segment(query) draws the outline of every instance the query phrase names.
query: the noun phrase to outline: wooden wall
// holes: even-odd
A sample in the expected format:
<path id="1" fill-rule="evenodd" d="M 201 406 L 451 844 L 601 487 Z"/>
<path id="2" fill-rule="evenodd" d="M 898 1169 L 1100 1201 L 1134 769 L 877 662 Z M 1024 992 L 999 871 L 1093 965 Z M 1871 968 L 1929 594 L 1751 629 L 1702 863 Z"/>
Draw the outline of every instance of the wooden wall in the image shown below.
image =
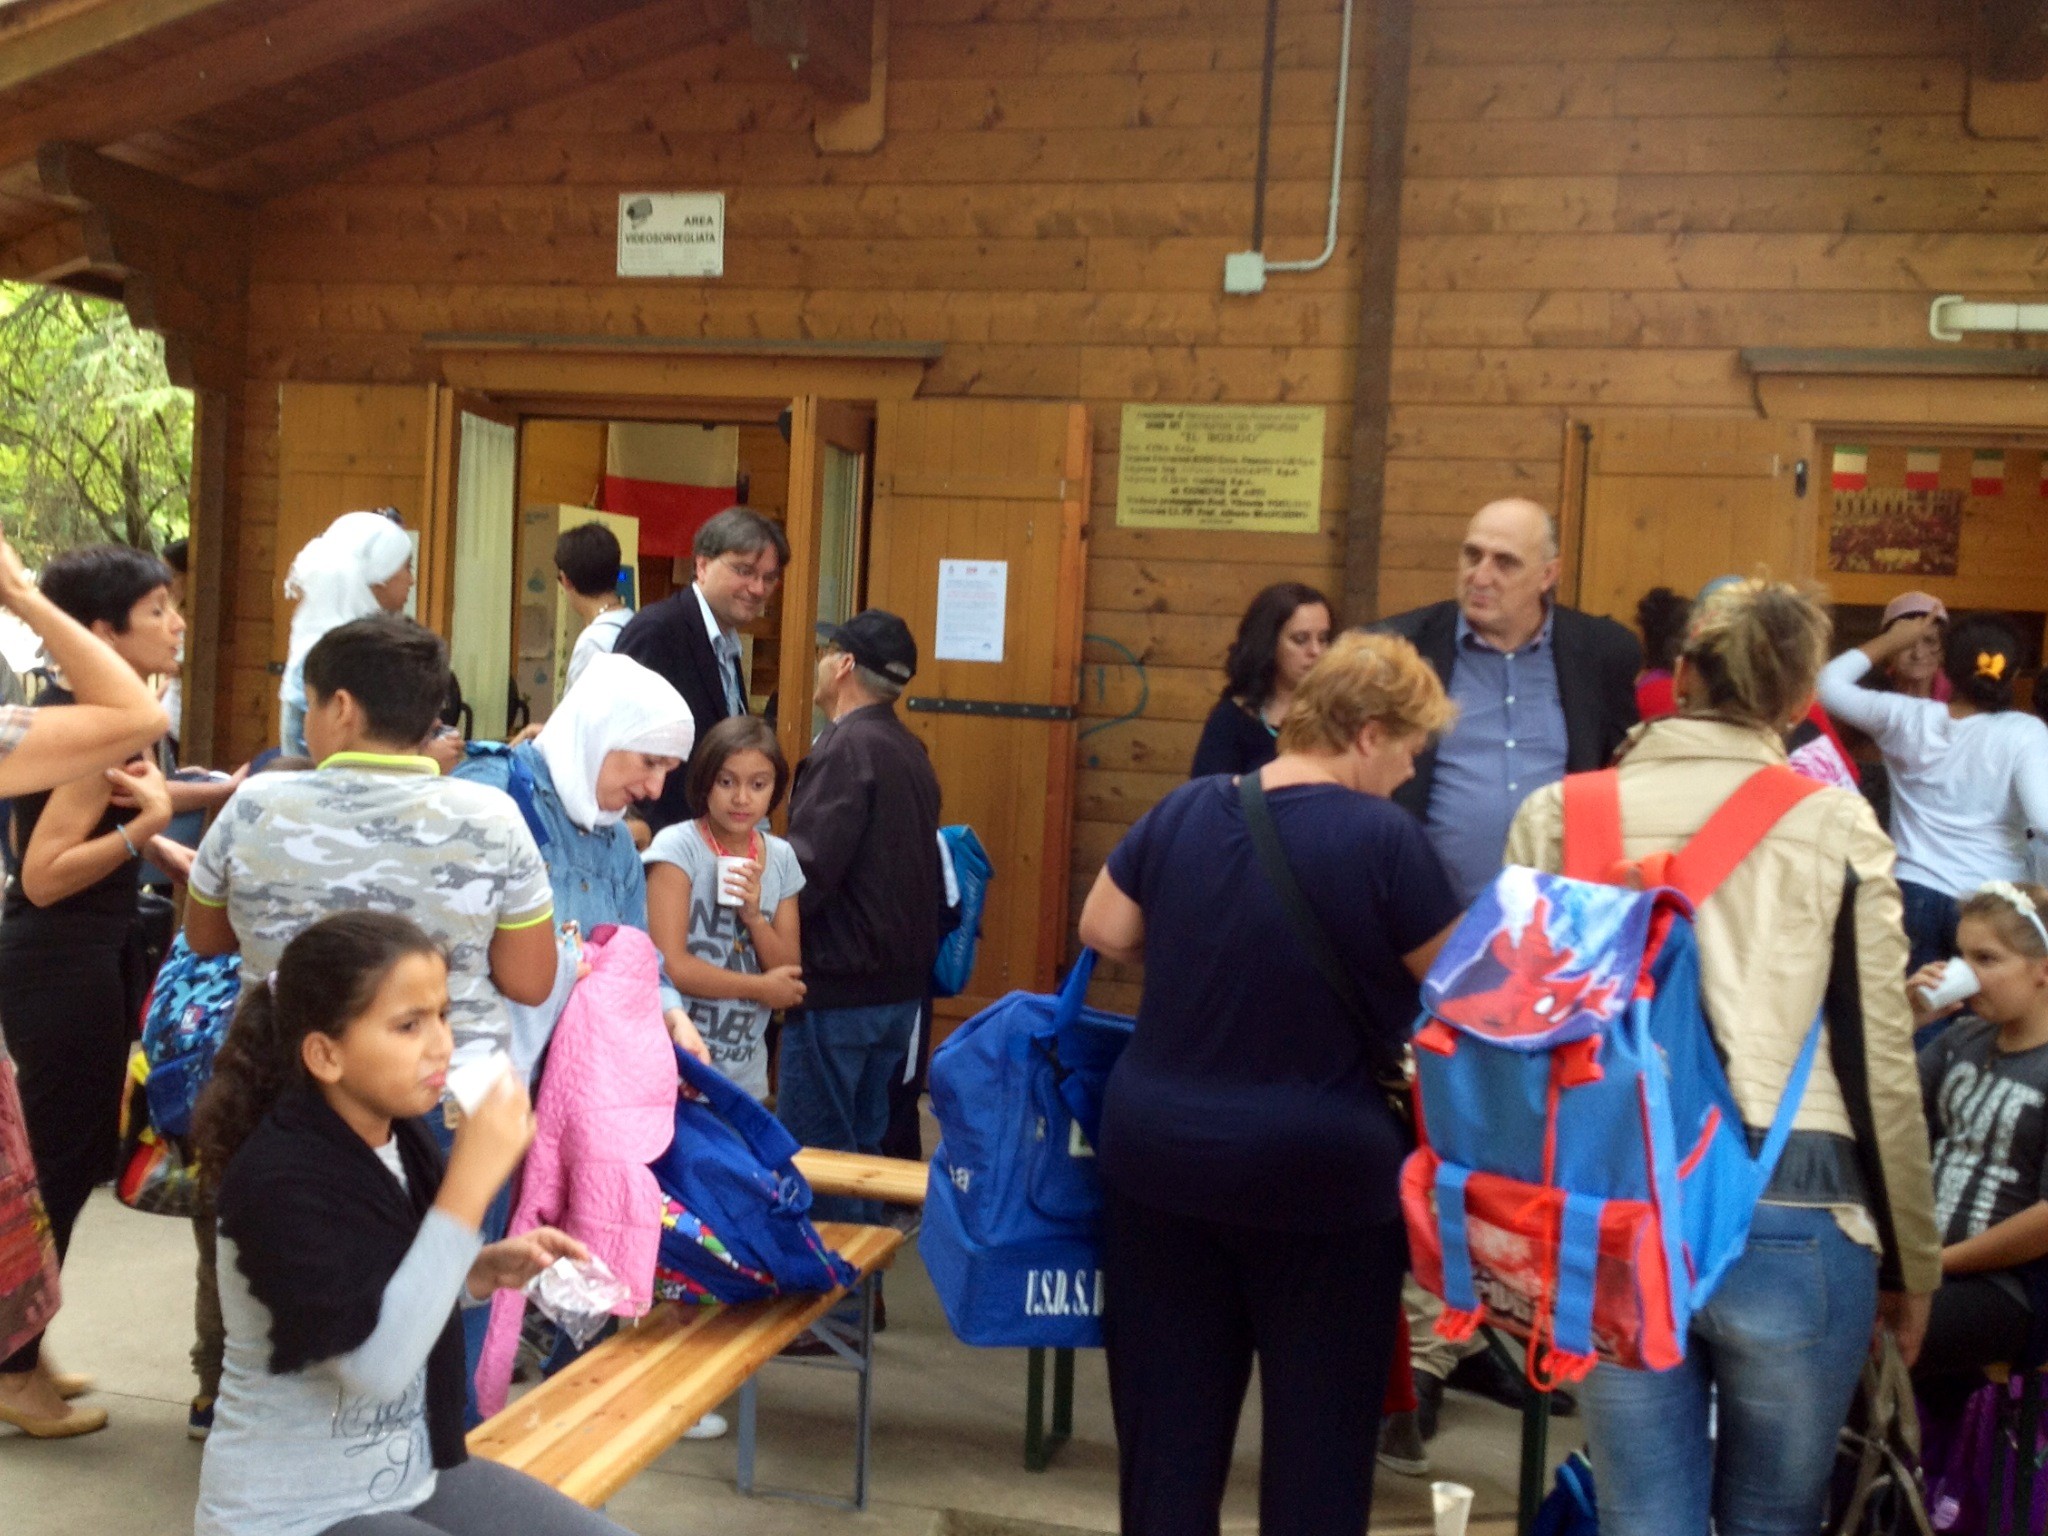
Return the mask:
<path id="1" fill-rule="evenodd" d="M 1238 613 L 1257 587 L 1281 578 L 1338 587 L 1354 346 L 1371 5 L 1361 5 L 1339 254 L 1317 274 L 1277 276 L 1256 299 L 1221 295 L 1223 255 L 1249 242 L 1263 10 L 1254 0 L 895 0 L 886 142 L 873 156 L 821 156 L 810 139 L 812 103 L 779 62 L 741 42 L 694 48 L 615 81 L 362 166 L 257 214 L 236 687 L 262 686 L 248 641 L 268 633 L 277 378 L 425 379 L 429 330 L 942 341 L 923 393 L 1084 400 L 1094 409 L 1096 466 L 1075 868 L 1079 892 L 1123 827 L 1183 776 Z M 1557 500 L 1564 417 L 1575 408 L 1744 414 L 1754 405 L 1735 351 L 1744 344 L 1923 345 L 1929 297 L 2037 292 L 2048 269 L 2040 222 L 2048 171 L 2040 143 L 1972 139 L 1964 130 L 1964 7 L 1923 0 L 1417 0 L 1381 599 L 1388 610 L 1448 595 L 1457 530 L 1475 505 L 1511 491 Z M 1142 534 L 1114 526 L 1118 408 L 1131 399 L 1321 403 L 1329 408 L 1324 530 L 1317 536 Z M 1314 253 L 1324 216 L 1341 0 L 1282 0 L 1268 251 L 1277 260 Z M 620 282 L 612 276 L 617 193 L 648 188 L 723 189 L 728 195 L 727 276 L 716 282 Z"/>

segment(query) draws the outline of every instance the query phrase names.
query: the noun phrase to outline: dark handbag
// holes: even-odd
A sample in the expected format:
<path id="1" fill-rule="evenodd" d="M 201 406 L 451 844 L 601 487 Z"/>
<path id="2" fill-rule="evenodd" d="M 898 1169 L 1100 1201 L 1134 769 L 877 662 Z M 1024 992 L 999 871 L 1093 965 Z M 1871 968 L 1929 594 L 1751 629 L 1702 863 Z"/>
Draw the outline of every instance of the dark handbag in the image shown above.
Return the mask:
<path id="1" fill-rule="evenodd" d="M 1336 952 L 1327 931 L 1298 884 L 1281 843 L 1257 771 L 1244 774 L 1238 781 L 1240 800 L 1252 841 L 1263 869 L 1311 963 L 1353 1021 L 1364 1044 L 1377 1088 L 1393 1115 L 1409 1148 L 1416 1146 L 1412 1080 L 1405 1046 L 1392 1054 L 1377 1037 L 1357 982 Z"/>

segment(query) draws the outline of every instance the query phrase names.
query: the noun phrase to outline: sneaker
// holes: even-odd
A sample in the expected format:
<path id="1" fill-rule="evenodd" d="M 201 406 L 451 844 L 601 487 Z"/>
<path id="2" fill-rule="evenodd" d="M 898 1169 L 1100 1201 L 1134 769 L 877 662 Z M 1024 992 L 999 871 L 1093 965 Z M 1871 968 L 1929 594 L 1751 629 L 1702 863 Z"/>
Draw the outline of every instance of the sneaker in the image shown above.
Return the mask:
<path id="1" fill-rule="evenodd" d="M 1378 1462 L 1392 1472 L 1409 1477 L 1424 1477 L 1430 1470 L 1430 1463 L 1417 1422 L 1417 1415 L 1412 1412 L 1399 1412 L 1387 1416 L 1381 1421 L 1377 1450 Z"/>
<path id="2" fill-rule="evenodd" d="M 198 1442 L 208 1438 L 213 1424 L 215 1399 L 211 1397 L 195 1397 L 190 1404 L 188 1414 L 188 1438 Z"/>
<path id="3" fill-rule="evenodd" d="M 1417 1403 L 1415 1414 L 1420 1437 L 1425 1444 L 1436 1437 L 1439 1427 L 1440 1412 L 1445 1388 L 1443 1380 L 1426 1371 L 1418 1369 L 1414 1373 L 1414 1386 Z"/>
<path id="4" fill-rule="evenodd" d="M 725 1417 L 716 1412 L 709 1412 L 683 1433 L 682 1439 L 693 1441 L 706 1441 L 724 1437 L 729 1431 L 729 1424 Z"/>
<path id="5" fill-rule="evenodd" d="M 1491 1347 L 1458 1361 L 1446 1380 L 1448 1386 L 1484 1397 L 1518 1411 L 1525 1406 L 1534 1390 L 1521 1373 L 1506 1366 Z M 1550 1393 L 1552 1417 L 1569 1418 L 1576 1414 L 1576 1399 L 1570 1392 L 1560 1389 Z"/>

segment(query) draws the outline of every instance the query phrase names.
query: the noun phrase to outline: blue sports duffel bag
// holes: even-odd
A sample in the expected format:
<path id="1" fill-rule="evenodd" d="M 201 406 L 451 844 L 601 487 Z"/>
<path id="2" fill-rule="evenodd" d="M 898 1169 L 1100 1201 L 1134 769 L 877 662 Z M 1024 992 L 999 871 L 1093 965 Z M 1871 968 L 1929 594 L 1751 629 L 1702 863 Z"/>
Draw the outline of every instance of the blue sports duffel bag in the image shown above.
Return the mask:
<path id="1" fill-rule="evenodd" d="M 1056 997 L 1014 992 L 964 1023 L 932 1056 L 929 1091 L 943 1137 L 931 1161 L 920 1243 L 923 1259 L 955 1336 L 971 1345 L 1009 1347 L 1099 1347 L 1102 1309 L 1098 1224 L 1102 1197 L 1093 1159 L 1104 1083 L 1135 1027 L 1131 1019 L 1083 1006 L 1096 956 L 1085 950 Z"/>

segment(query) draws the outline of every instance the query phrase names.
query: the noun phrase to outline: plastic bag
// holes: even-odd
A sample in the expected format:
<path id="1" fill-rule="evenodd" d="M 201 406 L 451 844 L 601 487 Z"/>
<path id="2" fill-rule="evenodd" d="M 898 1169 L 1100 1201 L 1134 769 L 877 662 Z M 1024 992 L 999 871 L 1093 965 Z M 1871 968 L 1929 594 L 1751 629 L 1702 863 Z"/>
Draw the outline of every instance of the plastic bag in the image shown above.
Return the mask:
<path id="1" fill-rule="evenodd" d="M 585 1261 L 562 1257 L 528 1282 L 524 1289 L 529 1300 L 581 1350 L 605 1327 L 617 1308 L 631 1302 L 631 1289 L 614 1275 L 602 1260 L 594 1255 Z"/>

